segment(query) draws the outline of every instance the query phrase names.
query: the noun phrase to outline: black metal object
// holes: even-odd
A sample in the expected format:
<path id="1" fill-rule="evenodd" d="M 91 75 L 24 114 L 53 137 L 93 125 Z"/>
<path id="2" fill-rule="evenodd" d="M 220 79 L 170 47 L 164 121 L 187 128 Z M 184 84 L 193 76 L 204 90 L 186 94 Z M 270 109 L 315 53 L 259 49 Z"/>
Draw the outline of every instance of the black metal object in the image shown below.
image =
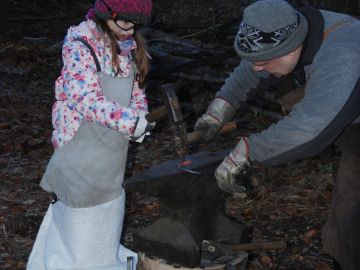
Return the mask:
<path id="1" fill-rule="evenodd" d="M 174 160 L 157 165 L 144 172 L 125 180 L 125 188 L 127 192 L 142 192 L 159 198 L 161 206 L 161 218 L 151 225 L 134 235 L 133 245 L 135 249 L 149 255 L 155 256 L 187 267 L 194 267 L 199 265 L 201 260 L 201 244 L 204 239 L 219 241 L 231 244 L 235 244 L 248 242 L 251 230 L 249 226 L 235 222 L 223 214 L 223 193 L 217 185 L 214 175 L 214 171 L 229 150 L 214 153 L 202 152 L 188 157 L 191 162 L 189 168 L 202 173 L 198 175 L 179 172 L 176 167 L 180 160 Z"/>
<path id="2" fill-rule="evenodd" d="M 226 150 L 218 152 L 202 152 L 187 156 L 187 159 L 192 162 L 186 168 L 201 172 L 201 175 L 191 175 L 178 170 L 177 166 L 181 161 L 180 159 L 172 160 L 153 166 L 147 170 L 124 180 L 124 187 L 127 192 L 139 192 L 159 197 L 163 201 L 169 201 L 176 205 L 177 208 L 186 208 L 193 207 L 199 204 L 217 206 L 220 202 L 223 193 L 217 185 L 214 175 L 215 169 L 229 152 L 231 150 Z"/>

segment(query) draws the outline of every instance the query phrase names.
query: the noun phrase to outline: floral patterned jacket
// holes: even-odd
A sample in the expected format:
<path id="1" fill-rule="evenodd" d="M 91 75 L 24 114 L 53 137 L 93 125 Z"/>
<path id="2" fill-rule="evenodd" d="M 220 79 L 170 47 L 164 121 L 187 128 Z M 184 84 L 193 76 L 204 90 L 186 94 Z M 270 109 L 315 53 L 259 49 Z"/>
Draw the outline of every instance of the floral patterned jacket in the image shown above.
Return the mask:
<path id="1" fill-rule="evenodd" d="M 60 75 L 55 83 L 55 96 L 57 101 L 54 103 L 52 111 L 52 122 L 54 130 L 52 136 L 52 141 L 54 148 L 58 148 L 70 141 L 76 133 L 79 128 L 82 121 L 90 121 L 95 123 L 118 131 L 128 138 L 133 134 L 136 121 L 140 111 L 148 111 L 147 101 L 144 90 L 140 89 L 136 80 L 134 82 L 130 106 L 126 107 L 107 99 L 102 93 L 94 59 L 88 49 L 80 42 L 73 42 L 74 39 L 79 37 L 87 41 L 93 48 L 99 60 L 103 72 L 109 75 L 121 77 L 127 77 L 130 71 L 131 64 L 130 56 L 122 56 L 118 55 L 120 64 L 121 72 L 117 75 L 112 67 L 110 46 L 105 45 L 100 31 L 93 20 L 88 20 L 75 27 L 70 27 L 64 41 L 62 53 L 63 65 Z M 135 41 L 132 49 L 136 48 Z"/>

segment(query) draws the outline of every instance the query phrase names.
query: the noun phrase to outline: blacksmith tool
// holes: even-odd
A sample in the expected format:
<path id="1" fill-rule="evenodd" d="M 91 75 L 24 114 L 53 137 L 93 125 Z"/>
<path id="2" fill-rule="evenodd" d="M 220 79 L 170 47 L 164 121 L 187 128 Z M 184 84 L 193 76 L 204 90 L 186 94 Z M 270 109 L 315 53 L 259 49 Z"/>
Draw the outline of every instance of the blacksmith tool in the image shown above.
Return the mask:
<path id="1" fill-rule="evenodd" d="M 171 128 L 174 136 L 175 148 L 176 151 L 181 160 L 176 166 L 177 169 L 183 172 L 194 174 L 198 174 L 200 173 L 185 167 L 190 165 L 192 161 L 186 160 L 187 146 L 187 138 L 186 125 L 183 119 L 180 103 L 177 96 L 173 84 L 163 84 L 160 88 L 162 94 L 164 105 L 158 108 L 151 111 L 145 116 L 147 121 L 151 123 L 158 120 L 167 114 L 171 124 Z"/>
<path id="2" fill-rule="evenodd" d="M 201 243 L 202 239 L 217 240 L 221 239 L 229 244 L 245 243 L 249 241 L 253 229 L 247 225 L 230 219 L 225 216 L 219 206 L 223 205 L 224 193 L 218 186 L 213 172 L 231 149 L 218 152 L 201 152 L 186 156 L 192 163 L 190 168 L 197 171 L 201 171 L 201 175 L 186 174 L 178 171 L 176 167 L 180 160 L 170 160 L 153 166 L 125 180 L 124 187 L 127 193 L 139 193 L 158 198 L 161 207 L 160 216 L 155 222 L 133 235 L 133 245 L 135 250 L 143 252 L 148 255 L 159 257 L 171 262 L 191 268 L 198 266 L 201 261 Z M 229 265 L 234 264 L 238 261 L 237 251 L 236 256 L 229 261 L 224 259 Z"/>
<path id="3" fill-rule="evenodd" d="M 227 244 L 216 241 L 208 240 L 203 240 L 201 246 L 201 250 L 204 251 L 209 252 L 215 255 L 221 254 L 224 253 L 230 253 L 230 251 L 249 251 L 272 250 L 283 249 L 287 247 L 287 245 L 284 241 L 264 242 L 256 242 L 240 244 Z"/>
<path id="4" fill-rule="evenodd" d="M 249 252 L 257 250 L 270 250 L 283 249 L 287 246 L 284 241 L 266 242 L 259 242 L 240 244 L 226 244 L 216 241 L 207 240 L 203 240 L 201 244 L 201 266 L 205 267 L 212 264 L 217 263 L 226 263 L 226 267 L 223 269 L 245 269 L 245 266 L 248 256 L 246 252 Z"/>
<path id="5" fill-rule="evenodd" d="M 200 266 L 205 268 L 210 265 L 222 264 L 225 266 L 221 269 L 228 270 L 245 270 L 246 262 L 247 264 L 248 255 L 245 251 L 235 251 L 228 247 L 230 246 L 218 244 L 218 242 L 214 241 L 203 240 L 201 244 L 201 261 Z"/>
<path id="6" fill-rule="evenodd" d="M 176 95 L 176 93 L 172 84 L 163 84 L 161 87 L 161 91 L 163 95 L 164 99 L 165 106 L 167 107 L 168 115 L 171 124 L 171 128 L 174 136 L 175 149 L 181 161 L 175 167 L 180 171 L 192 174 L 199 174 L 201 173 L 190 169 L 185 167 L 190 166 L 191 161 L 186 159 L 188 144 L 187 137 L 186 124 L 184 121 L 181 109 L 180 103 Z"/>
<path id="7" fill-rule="evenodd" d="M 248 257 L 246 252 L 250 251 L 261 250 L 268 250 L 283 249 L 287 246 L 284 241 L 266 242 L 259 242 L 240 244 L 226 244 L 216 241 L 207 240 L 203 240 L 201 244 L 201 266 L 205 267 L 212 264 L 217 263 L 225 263 L 226 265 L 225 269 L 245 269 L 245 265 Z"/>
<path id="8" fill-rule="evenodd" d="M 151 123 L 163 117 L 167 114 L 170 121 L 173 134 L 174 135 L 175 149 L 177 153 L 180 158 L 180 162 L 176 166 L 177 170 L 188 173 L 199 175 L 200 172 L 192 170 L 186 167 L 191 166 L 191 160 L 185 159 L 188 151 L 188 144 L 194 143 L 200 140 L 201 136 L 202 135 L 200 131 L 195 131 L 187 134 L 186 128 L 186 124 L 184 121 L 181 109 L 180 103 L 176 94 L 173 84 L 163 84 L 160 88 L 162 94 L 164 105 L 152 111 L 148 114 L 146 116 L 147 121 Z M 218 134 L 224 134 L 232 131 L 237 128 L 237 124 L 234 122 L 227 122 L 222 128 Z"/>

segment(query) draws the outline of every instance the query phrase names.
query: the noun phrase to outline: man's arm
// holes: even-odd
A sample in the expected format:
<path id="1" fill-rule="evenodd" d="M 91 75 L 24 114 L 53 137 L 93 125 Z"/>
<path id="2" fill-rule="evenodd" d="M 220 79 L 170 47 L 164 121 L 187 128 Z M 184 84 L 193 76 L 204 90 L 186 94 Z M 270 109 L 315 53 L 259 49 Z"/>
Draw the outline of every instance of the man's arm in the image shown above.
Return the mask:
<path id="1" fill-rule="evenodd" d="M 251 160 L 267 166 L 279 165 L 294 160 L 311 156 L 318 153 L 334 141 L 344 128 L 355 120 L 360 114 L 360 81 L 359 77 L 360 71 L 360 55 L 356 48 L 349 47 L 341 49 L 338 47 L 327 46 L 317 57 L 310 70 L 310 76 L 305 91 L 305 96 L 302 101 L 294 106 L 292 112 L 282 120 L 272 125 L 266 130 L 260 133 L 251 135 L 248 140 L 250 152 L 249 155 Z"/>
<path id="2" fill-rule="evenodd" d="M 197 121 L 193 129 L 202 133 L 202 139 L 205 141 L 210 141 L 218 132 L 223 125 L 232 118 L 236 111 L 240 106 L 240 104 L 245 102 L 247 98 L 247 93 L 252 89 L 265 82 L 271 81 L 276 78 L 265 72 L 255 72 L 252 68 L 250 62 L 243 60 L 237 68 L 233 72 L 225 82 L 220 91 L 217 93 L 215 98 L 208 107 L 206 113 L 201 116 Z"/>
<path id="3" fill-rule="evenodd" d="M 276 78 L 270 74 L 266 72 L 256 72 L 252 69 L 250 61 L 242 60 L 239 66 L 238 65 L 226 80 L 225 79 L 225 83 L 221 88 L 216 94 L 215 98 L 222 98 L 230 102 L 233 107 L 237 109 L 239 108 L 240 104 L 245 102 L 247 98 L 247 95 L 251 90 L 256 88 L 260 85 L 267 85 L 272 82 L 276 81 Z"/>

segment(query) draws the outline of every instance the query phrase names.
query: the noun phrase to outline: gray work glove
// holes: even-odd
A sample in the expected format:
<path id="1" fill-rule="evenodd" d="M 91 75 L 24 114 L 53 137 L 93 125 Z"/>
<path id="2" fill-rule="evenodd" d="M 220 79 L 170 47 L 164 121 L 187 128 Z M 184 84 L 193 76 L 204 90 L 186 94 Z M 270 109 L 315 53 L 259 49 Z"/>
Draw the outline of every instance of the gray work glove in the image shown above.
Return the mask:
<path id="1" fill-rule="evenodd" d="M 150 135 L 150 131 L 155 127 L 156 123 L 156 122 L 149 123 L 146 119 L 145 117 L 147 113 L 147 112 L 142 111 L 140 112 L 135 125 L 135 129 L 133 134 L 130 139 L 133 141 L 139 142 L 141 143 L 145 137 L 146 135 Z"/>
<path id="2" fill-rule="evenodd" d="M 215 172 L 215 177 L 220 188 L 224 191 L 232 194 L 237 197 L 247 197 L 247 189 L 250 184 L 246 176 L 246 171 L 250 166 L 250 162 L 248 156 L 248 147 L 247 138 L 241 138 L 235 148 L 226 156 L 221 164 L 217 168 Z"/>
<path id="3" fill-rule="evenodd" d="M 195 124 L 194 129 L 196 131 L 202 131 L 202 139 L 207 142 L 211 140 L 219 131 L 223 125 L 223 124 L 227 122 L 232 118 L 235 113 L 235 108 L 227 101 L 221 98 L 215 98 L 209 106 L 205 114 L 200 117 Z"/>

